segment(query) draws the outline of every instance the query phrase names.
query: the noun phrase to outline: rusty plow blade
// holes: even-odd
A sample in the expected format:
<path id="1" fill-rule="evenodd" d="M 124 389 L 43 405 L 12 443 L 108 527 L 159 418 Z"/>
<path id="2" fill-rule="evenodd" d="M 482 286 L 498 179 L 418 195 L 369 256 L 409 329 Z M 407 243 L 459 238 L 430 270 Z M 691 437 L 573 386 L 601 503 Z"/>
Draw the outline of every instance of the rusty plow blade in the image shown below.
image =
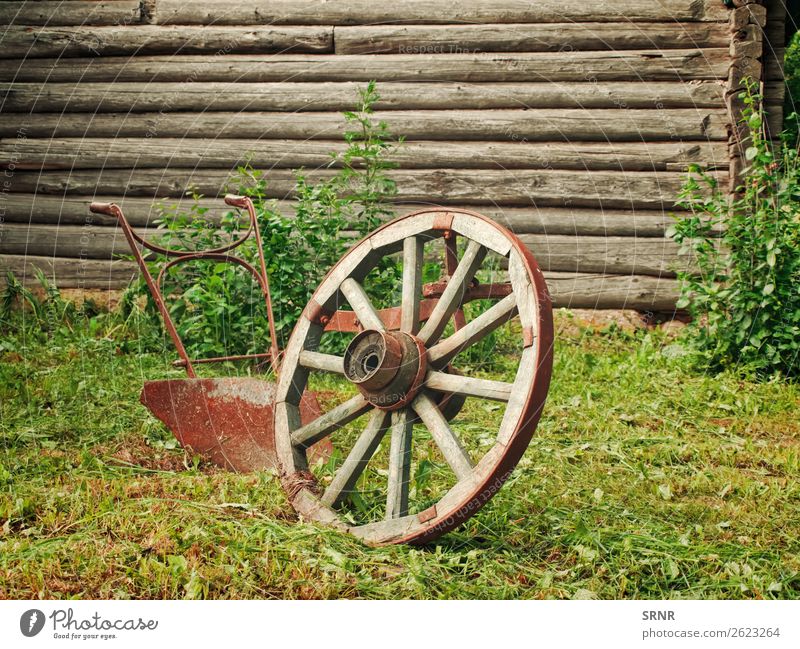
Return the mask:
<path id="1" fill-rule="evenodd" d="M 140 400 L 175 436 L 181 446 L 226 469 L 240 472 L 279 469 L 274 432 L 274 403 L 276 387 L 274 383 L 252 378 L 194 378 L 145 382 Z M 305 392 L 300 405 L 301 422 L 306 423 L 322 414 L 314 393 Z M 332 450 L 330 440 L 323 440 L 310 449 L 309 462 L 329 458 Z"/>

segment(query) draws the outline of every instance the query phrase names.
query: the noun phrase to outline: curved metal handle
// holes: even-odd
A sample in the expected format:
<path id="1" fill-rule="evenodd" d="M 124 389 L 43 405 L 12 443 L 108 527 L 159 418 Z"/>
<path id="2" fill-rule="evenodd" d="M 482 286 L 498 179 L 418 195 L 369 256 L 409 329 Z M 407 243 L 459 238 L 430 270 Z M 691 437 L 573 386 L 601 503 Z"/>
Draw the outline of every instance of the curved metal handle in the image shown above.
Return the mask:
<path id="1" fill-rule="evenodd" d="M 224 198 L 224 202 L 228 205 L 234 207 L 242 209 L 248 208 L 251 203 L 251 199 L 248 197 L 230 194 L 227 194 Z"/>
<path id="2" fill-rule="evenodd" d="M 117 206 L 113 203 L 92 202 L 89 206 L 90 212 L 97 214 L 101 214 L 114 217 L 118 217 Z"/>

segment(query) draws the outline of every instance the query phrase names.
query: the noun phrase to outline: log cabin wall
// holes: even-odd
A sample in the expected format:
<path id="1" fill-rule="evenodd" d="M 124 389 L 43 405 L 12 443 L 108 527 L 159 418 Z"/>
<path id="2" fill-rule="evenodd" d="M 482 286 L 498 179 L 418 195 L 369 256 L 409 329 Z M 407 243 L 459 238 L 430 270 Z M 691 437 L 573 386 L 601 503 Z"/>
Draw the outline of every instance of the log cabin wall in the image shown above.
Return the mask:
<path id="1" fill-rule="evenodd" d="M 506 223 L 532 248 L 545 272 L 556 306 L 671 310 L 677 297 L 676 270 L 689 264 L 665 233 L 689 162 L 707 166 L 726 184 L 740 170 L 736 91 L 744 75 L 763 79 L 773 122 L 779 130 L 783 84 L 775 58 L 764 58 L 763 28 L 770 39 L 783 28 L 782 3 L 711 0 L 461 0 L 339 1 L 283 0 L 136 0 L 56 1 L 0 2 L 0 102 L 0 160 L 5 168 L 0 197 L 0 267 L 33 281 L 33 267 L 40 267 L 62 287 L 118 288 L 130 281 L 132 264 L 111 257 L 128 251 L 115 224 L 87 212 L 91 199 L 120 202 L 136 227 L 152 226 L 156 204 L 178 200 L 191 186 L 209 198 L 219 195 L 235 167 L 247 157 L 267 174 L 271 195 L 283 201 L 291 199 L 293 168 L 304 166 L 314 178 L 328 174 L 329 152 L 342 149 L 342 111 L 351 107 L 358 88 L 375 79 L 382 97 L 377 112 L 405 142 L 397 154 L 398 212 L 433 203 L 473 208 Z"/>

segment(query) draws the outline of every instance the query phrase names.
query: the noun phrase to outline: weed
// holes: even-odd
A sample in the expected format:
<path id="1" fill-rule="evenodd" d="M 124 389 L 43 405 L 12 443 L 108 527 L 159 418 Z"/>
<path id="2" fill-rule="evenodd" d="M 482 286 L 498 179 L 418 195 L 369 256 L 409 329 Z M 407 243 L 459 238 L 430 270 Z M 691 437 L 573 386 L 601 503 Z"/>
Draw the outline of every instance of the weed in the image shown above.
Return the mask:
<path id="1" fill-rule="evenodd" d="M 800 347 L 800 173 L 797 150 L 785 143 L 775 149 L 764 133 L 764 116 L 759 97 L 751 87 L 743 96 L 746 106 L 744 116 L 750 135 L 750 144 L 745 153 L 749 164 L 744 174 L 744 184 L 732 199 L 718 186 L 715 177 L 694 166 L 683 190 L 681 206 L 691 211 L 690 215 L 677 220 L 674 230 L 675 239 L 695 255 L 699 272 L 681 272 L 682 294 L 677 307 L 689 307 L 695 318 L 693 341 L 713 369 L 737 367 L 766 376 L 776 375 L 797 376 Z"/>

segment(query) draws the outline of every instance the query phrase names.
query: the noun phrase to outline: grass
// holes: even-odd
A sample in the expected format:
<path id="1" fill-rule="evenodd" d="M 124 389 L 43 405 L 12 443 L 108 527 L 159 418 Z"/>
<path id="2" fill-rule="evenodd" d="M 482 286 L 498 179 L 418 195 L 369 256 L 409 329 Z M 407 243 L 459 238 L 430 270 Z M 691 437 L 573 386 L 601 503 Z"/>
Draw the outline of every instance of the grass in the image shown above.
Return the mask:
<path id="1" fill-rule="evenodd" d="M 0 598 L 794 598 L 800 596 L 800 431 L 796 415 L 800 390 L 794 385 L 752 382 L 733 374 L 711 377 L 692 371 L 678 344 L 659 331 L 628 333 L 615 329 L 595 330 L 576 326 L 560 313 L 553 382 L 545 413 L 533 442 L 508 484 L 475 518 L 430 546 L 368 548 L 345 534 L 298 522 L 271 474 L 236 475 L 211 467 L 184 453 L 137 401 L 144 379 L 178 375 L 161 353 L 137 354 L 136 338 L 121 345 L 116 334 L 58 327 L 46 335 L 21 324 L 7 327 L 0 337 Z M 493 413 L 473 407 L 462 413 L 468 428 L 481 430 Z M 325 388 L 334 393 L 342 388 L 333 382 Z"/>

